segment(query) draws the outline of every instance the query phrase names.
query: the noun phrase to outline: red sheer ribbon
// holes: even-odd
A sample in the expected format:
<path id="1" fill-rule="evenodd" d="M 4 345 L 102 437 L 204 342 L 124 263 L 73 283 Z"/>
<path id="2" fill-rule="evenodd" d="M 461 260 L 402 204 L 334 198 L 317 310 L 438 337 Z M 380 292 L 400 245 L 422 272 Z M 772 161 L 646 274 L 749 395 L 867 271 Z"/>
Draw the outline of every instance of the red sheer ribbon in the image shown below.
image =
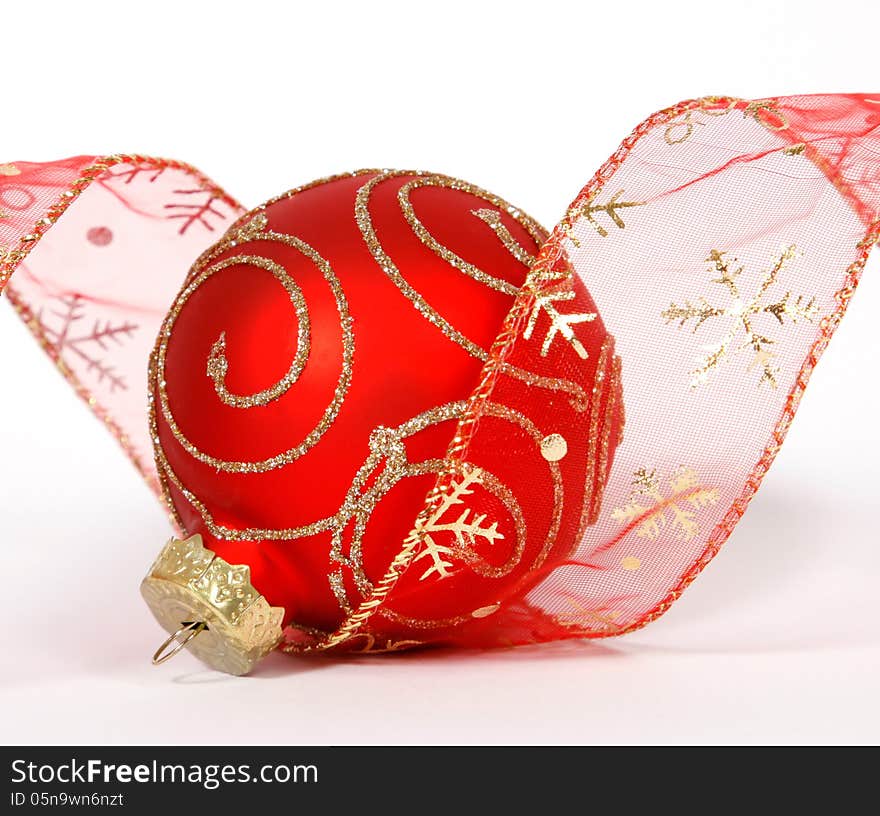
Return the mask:
<path id="1" fill-rule="evenodd" d="M 147 361 L 160 325 L 193 259 L 220 237 L 242 208 L 235 200 L 193 168 L 181 162 L 137 156 L 83 156 L 45 164 L 18 162 L 0 165 L 0 288 L 59 370 L 113 434 L 156 494 L 159 490 L 147 422 Z"/>
<path id="2" fill-rule="evenodd" d="M 493 368 L 536 341 L 527 330 L 528 316 L 540 296 L 559 281 L 551 272 L 566 264 L 587 286 L 615 343 L 621 363 L 626 425 L 602 498 L 567 560 L 550 562 L 485 622 L 463 628 L 455 642 L 480 645 L 620 634 L 643 625 L 664 612 L 722 545 L 741 516 L 782 443 L 813 368 L 841 319 L 880 231 L 880 97 L 852 94 L 745 100 L 711 97 L 682 103 L 645 119 L 582 190 L 542 250 L 494 348 L 483 385 L 491 381 Z M 223 233 L 243 210 L 233 199 L 187 164 L 138 156 L 81 157 L 53 163 L 0 165 L 0 287 L 61 372 L 115 436 L 152 488 L 157 489 L 146 415 L 146 364 L 160 322 L 194 259 Z M 484 444 L 479 423 L 468 422 L 448 456 L 466 462 L 468 449 Z M 486 388 L 473 394 L 471 416 L 478 416 Z M 590 434 L 589 420 L 570 433 Z"/>

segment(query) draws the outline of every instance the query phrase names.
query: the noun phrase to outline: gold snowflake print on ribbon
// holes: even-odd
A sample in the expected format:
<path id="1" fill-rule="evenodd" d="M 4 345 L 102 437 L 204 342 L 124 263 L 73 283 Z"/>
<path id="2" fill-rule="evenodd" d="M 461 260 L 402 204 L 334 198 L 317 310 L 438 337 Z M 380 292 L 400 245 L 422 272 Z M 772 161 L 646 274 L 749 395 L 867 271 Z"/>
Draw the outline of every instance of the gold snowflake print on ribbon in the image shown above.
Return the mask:
<path id="1" fill-rule="evenodd" d="M 566 235 L 578 249 L 582 244 L 574 233 L 574 226 L 579 218 L 585 219 L 601 237 L 608 237 L 609 233 L 607 228 L 596 218 L 601 213 L 607 216 L 611 223 L 619 229 L 624 229 L 626 225 L 619 211 L 623 209 L 643 206 L 647 203 L 643 201 L 620 200 L 625 190 L 620 189 L 609 198 L 604 204 L 594 203 L 595 198 L 598 197 L 598 191 L 585 202 L 569 209 L 566 230 Z"/>
<path id="2" fill-rule="evenodd" d="M 706 126 L 708 122 L 702 117 L 715 117 L 727 115 L 734 109 L 737 103 L 737 99 L 722 100 L 716 97 L 707 97 L 702 100 L 697 108 L 685 112 L 683 116 L 669 123 L 664 132 L 664 139 L 666 143 L 672 146 L 681 144 L 689 139 L 695 133 L 697 129 Z"/>
<path id="3" fill-rule="evenodd" d="M 705 117 L 714 117 L 725 116 L 742 104 L 742 114 L 744 118 L 751 118 L 768 129 L 774 131 L 786 130 L 789 126 L 788 120 L 779 108 L 777 100 L 771 99 L 754 100 L 749 102 L 735 97 L 726 98 L 710 96 L 702 98 L 696 107 L 686 111 L 682 116 L 670 122 L 664 132 L 664 139 L 668 145 L 675 146 L 684 143 L 696 133 L 698 128 L 704 128 L 708 123 Z"/>
<path id="4" fill-rule="evenodd" d="M 655 540 L 667 529 L 673 532 L 680 540 L 691 541 L 699 532 L 699 524 L 696 511 L 716 504 L 719 498 L 718 490 L 702 484 L 697 474 L 692 468 L 681 466 L 673 473 L 664 487 L 655 469 L 641 468 L 635 472 L 630 496 L 627 503 L 611 512 L 612 519 L 627 526 L 627 532 L 634 530 L 639 538 Z"/>
<path id="5" fill-rule="evenodd" d="M 8 163 L 6 164 L 0 164 L 0 176 L 13 176 L 20 175 L 20 171 L 14 164 Z M 8 253 L 8 249 L 4 247 L 0 246 L 0 261 Z M 8 218 L 8 213 L 4 211 L 0 210 L 0 219 Z"/>
<path id="6" fill-rule="evenodd" d="M 567 603 L 571 607 L 571 611 L 565 612 L 555 616 L 556 622 L 563 626 L 577 630 L 590 630 L 599 627 L 610 634 L 616 634 L 623 628 L 616 622 L 623 612 L 604 608 L 591 608 L 573 599 L 567 599 Z"/>
<path id="7" fill-rule="evenodd" d="M 589 354 L 575 334 L 573 326 L 593 321 L 599 316 L 595 313 L 562 313 L 557 305 L 575 299 L 576 295 L 572 285 L 572 273 L 570 267 L 555 271 L 545 270 L 533 275 L 527 280 L 526 287 L 531 288 L 533 298 L 523 335 L 524 340 L 530 340 L 542 314 L 546 316 L 550 324 L 545 333 L 541 348 L 541 356 L 547 356 L 554 339 L 558 336 L 565 340 L 581 359 L 587 359 Z"/>
<path id="8" fill-rule="evenodd" d="M 419 579 L 424 580 L 435 574 L 441 579 L 452 575 L 453 565 L 450 558 L 472 551 L 478 538 L 484 539 L 486 543 L 491 544 L 505 536 L 498 530 L 498 521 L 486 524 L 486 514 L 475 514 L 467 507 L 452 521 L 443 521 L 444 517 L 453 507 L 464 504 L 464 497 L 473 493 L 472 486 L 481 482 L 482 471 L 479 467 L 465 469 L 459 481 L 453 482 L 452 489 L 429 518 L 418 523 L 410 536 L 422 539 L 423 547 L 412 563 L 428 558 L 432 562 Z M 452 533 L 452 541 L 447 545 L 438 537 L 443 533 Z"/>
<path id="9" fill-rule="evenodd" d="M 747 298 L 742 295 L 738 280 L 744 269 L 735 258 L 729 258 L 728 253 L 713 249 L 706 260 L 712 264 L 708 272 L 718 274 L 711 281 L 727 290 L 730 300 L 725 307 L 714 306 L 703 296 L 694 301 L 687 298 L 681 306 L 674 302 L 660 314 L 668 324 L 677 322 L 680 329 L 690 324 L 694 334 L 703 324 L 726 320 L 728 327 L 721 339 L 703 347 L 705 354 L 698 359 L 698 367 L 691 372 L 691 387 L 697 387 L 708 382 L 710 374 L 732 355 L 739 351 L 748 350 L 753 354 L 746 371 L 759 370 L 759 385 L 765 383 L 776 388 L 779 369 L 774 363 L 775 355 L 772 350 L 776 341 L 760 331 L 755 322 L 763 316 L 775 319 L 780 326 L 795 324 L 802 319 L 813 323 L 818 313 L 814 296 L 807 300 L 804 295 L 793 296 L 789 289 L 779 297 L 771 294 L 781 274 L 796 254 L 796 248 L 793 244 L 784 249 L 769 270 L 765 272 L 755 294 Z"/>
<path id="10" fill-rule="evenodd" d="M 752 118 L 763 126 L 773 131 L 781 131 L 789 128 L 789 123 L 785 114 L 779 109 L 779 105 L 776 99 L 751 100 L 743 110 L 743 116 Z"/>

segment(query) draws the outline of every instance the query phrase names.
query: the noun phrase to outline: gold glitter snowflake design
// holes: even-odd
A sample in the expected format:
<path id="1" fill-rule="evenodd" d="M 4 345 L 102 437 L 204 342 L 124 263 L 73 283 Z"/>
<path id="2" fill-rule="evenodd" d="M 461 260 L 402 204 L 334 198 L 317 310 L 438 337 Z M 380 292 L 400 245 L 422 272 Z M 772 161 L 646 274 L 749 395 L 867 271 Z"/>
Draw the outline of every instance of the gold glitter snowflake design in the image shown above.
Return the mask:
<path id="1" fill-rule="evenodd" d="M 431 564 L 420 577 L 422 581 L 435 574 L 441 579 L 452 574 L 453 565 L 449 559 L 458 553 L 471 550 L 475 547 L 477 538 L 482 538 L 489 544 L 494 544 L 496 540 L 503 539 L 504 535 L 498 531 L 498 522 L 494 521 L 491 525 L 486 525 L 486 514 L 475 514 L 471 517 L 472 509 L 465 508 L 455 520 L 444 522 L 444 517 L 453 507 L 464 504 L 464 497 L 473 493 L 471 486 L 480 483 L 483 470 L 475 467 L 464 470 L 460 481 L 454 481 L 450 491 L 427 521 L 419 521 L 410 536 L 422 539 L 423 547 L 412 563 L 430 558 Z M 445 533 L 453 535 L 450 543 L 444 543 L 438 536 Z"/>
<path id="2" fill-rule="evenodd" d="M 769 295 L 780 274 L 795 255 L 796 247 L 792 245 L 784 249 L 771 268 L 765 273 L 756 293 L 751 298 L 743 298 L 737 281 L 743 270 L 735 258 L 728 258 L 727 253 L 713 249 L 706 260 L 712 264 L 708 273 L 718 272 L 718 276 L 710 281 L 725 288 L 731 299 L 726 307 L 712 306 L 704 296 L 695 301 L 685 300 L 683 305 L 673 303 L 661 313 L 667 324 L 677 322 L 680 329 L 693 322 L 691 327 L 693 334 L 705 323 L 719 318 L 728 321 L 728 329 L 718 342 L 702 347 L 705 353 L 698 361 L 698 367 L 692 371 L 691 388 L 707 383 L 711 372 L 733 353 L 748 349 L 753 353 L 747 371 L 758 369 L 760 373 L 759 385 L 766 382 L 775 389 L 779 368 L 772 363 L 776 355 L 771 351 L 776 341 L 756 329 L 756 319 L 762 316 L 775 318 L 779 325 L 795 324 L 802 319 L 813 323 L 818 313 L 814 296 L 808 300 L 802 294 L 794 298 L 789 290 L 775 300 Z"/>
<path id="3" fill-rule="evenodd" d="M 530 340 L 539 318 L 543 313 L 548 318 L 550 323 L 543 340 L 541 348 L 541 355 L 546 356 L 554 339 L 558 336 L 567 341 L 581 359 L 587 359 L 588 353 L 574 333 L 573 326 L 580 323 L 591 322 L 597 318 L 597 313 L 561 313 L 556 304 L 575 299 L 575 292 L 570 283 L 570 272 L 565 271 L 556 273 L 542 273 L 540 277 L 541 288 L 534 293 L 534 300 L 523 335 L 524 340 Z M 547 283 L 551 283 L 550 287 L 544 288 Z M 559 283 L 553 285 L 554 280 Z"/>
<path id="4" fill-rule="evenodd" d="M 111 350 L 113 345 L 120 345 L 134 334 L 138 326 L 127 321 L 116 325 L 95 320 L 90 331 L 79 331 L 80 324 L 86 317 L 85 312 L 86 302 L 79 294 L 58 298 L 58 306 L 40 310 L 35 317 L 40 330 L 54 349 L 60 360 L 76 357 L 84 367 L 85 371 L 96 377 L 98 382 L 107 385 L 110 391 L 127 390 L 127 383 L 104 358 L 103 353 Z"/>
<path id="5" fill-rule="evenodd" d="M 674 532 L 677 538 L 686 541 L 692 540 L 699 532 L 699 524 L 696 517 L 696 511 L 716 504 L 719 498 L 718 490 L 701 484 L 696 472 L 691 468 L 683 466 L 676 470 L 668 480 L 668 493 L 661 489 L 661 481 L 654 469 L 641 468 L 635 472 L 630 497 L 623 507 L 615 508 L 611 514 L 612 519 L 624 525 L 633 526 L 638 537 L 655 541 L 666 529 Z"/>

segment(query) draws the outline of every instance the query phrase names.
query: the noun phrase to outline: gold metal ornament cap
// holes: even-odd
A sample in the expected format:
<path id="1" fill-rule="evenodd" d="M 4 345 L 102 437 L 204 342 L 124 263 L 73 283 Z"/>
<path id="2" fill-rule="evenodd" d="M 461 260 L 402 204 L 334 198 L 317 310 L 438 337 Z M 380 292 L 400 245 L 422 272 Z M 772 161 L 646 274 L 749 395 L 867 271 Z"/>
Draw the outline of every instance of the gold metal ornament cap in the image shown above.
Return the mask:
<path id="1" fill-rule="evenodd" d="M 283 608 L 270 606 L 264 597 L 251 585 L 249 566 L 231 565 L 204 546 L 200 534 L 182 540 L 172 539 L 166 544 L 141 584 L 141 593 L 157 620 L 170 636 L 154 656 L 154 663 L 163 662 L 185 647 L 212 668 L 235 675 L 246 675 L 259 660 L 276 647 L 282 638 Z M 166 648 L 176 642 L 175 648 L 166 653 Z"/>

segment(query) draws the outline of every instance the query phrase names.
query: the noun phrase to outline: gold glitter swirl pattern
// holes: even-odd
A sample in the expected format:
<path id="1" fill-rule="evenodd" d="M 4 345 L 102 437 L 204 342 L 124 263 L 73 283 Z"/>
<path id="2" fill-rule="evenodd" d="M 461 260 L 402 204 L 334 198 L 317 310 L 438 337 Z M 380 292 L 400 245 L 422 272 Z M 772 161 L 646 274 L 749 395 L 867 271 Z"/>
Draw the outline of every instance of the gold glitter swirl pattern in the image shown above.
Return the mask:
<path id="1" fill-rule="evenodd" d="M 530 571 L 539 568 L 546 560 L 557 541 L 563 510 L 564 487 L 559 462 L 545 460 L 553 483 L 553 509 L 549 528 L 541 549 L 530 566 Z M 374 611 L 386 619 L 418 629 L 434 629 L 455 626 L 469 619 L 471 614 L 441 619 L 419 619 L 396 612 L 385 605 L 380 605 Z M 530 435 L 538 451 L 545 434 L 525 415 L 507 406 L 491 402 L 486 404 L 483 415 L 499 418 L 518 425 Z M 419 534 L 420 527 L 424 527 L 431 515 L 426 514 L 417 521 L 398 558 L 408 558 L 407 563 L 412 563 L 413 555 L 417 556 L 421 548 L 422 538 Z M 456 463 L 454 467 L 459 474 L 473 466 L 464 463 Z M 448 474 L 451 463 L 447 460 L 442 471 L 436 471 Z M 364 594 L 370 598 L 376 591 L 369 585 L 370 592 Z M 517 516 L 513 515 L 514 523 L 517 524 Z M 511 510 L 503 497 L 502 502 Z M 463 411 L 467 403 L 461 405 Z M 442 508 L 442 500 L 437 506 Z"/>
<path id="2" fill-rule="evenodd" d="M 385 606 L 381 606 L 376 610 L 376 614 L 394 623 L 406 626 L 410 628 L 427 630 L 448 628 L 457 626 L 471 619 L 471 614 L 466 614 L 434 619 L 421 619 L 399 613 Z"/>
<path id="3" fill-rule="evenodd" d="M 266 405 L 282 396 L 297 380 L 307 362 L 310 349 L 310 326 L 307 306 L 301 290 L 293 279 L 280 264 L 260 256 L 238 255 L 223 260 L 214 265 L 211 272 L 217 272 L 234 265 L 251 265 L 272 273 L 286 290 L 294 307 L 298 323 L 297 351 L 290 368 L 283 378 L 271 387 L 252 395 L 236 395 L 228 390 L 225 381 L 228 370 L 228 361 L 226 357 L 226 337 L 224 331 L 213 345 L 208 359 L 207 373 L 214 383 L 215 390 L 222 402 L 233 407 L 246 408 Z"/>
<path id="4" fill-rule="evenodd" d="M 403 440 L 428 427 L 447 420 L 458 419 L 464 411 L 465 403 L 460 401 L 430 409 L 392 429 L 379 426 L 370 436 L 370 452 L 366 460 L 356 473 L 339 510 L 333 515 L 298 527 L 280 528 L 247 528 L 239 530 L 218 524 L 206 506 L 186 487 L 170 465 L 160 445 L 156 444 L 156 458 L 160 473 L 181 492 L 187 501 L 200 515 L 206 527 L 215 538 L 231 541 L 291 540 L 315 535 L 329 530 L 334 531 L 334 547 L 339 532 L 357 512 L 367 483 L 372 479 L 378 467 L 384 463 L 384 470 L 375 478 L 377 487 L 388 481 L 398 481 L 406 465 Z M 334 549 L 332 557 L 341 562 L 341 540 L 339 540 L 338 558 Z M 154 415 L 152 427 L 155 437 L 156 427 Z"/>
<path id="5" fill-rule="evenodd" d="M 370 440 L 371 454 L 356 476 L 337 517 L 344 523 L 360 514 L 368 517 L 377 503 L 406 472 L 411 463 L 407 462 L 403 440 L 428 427 L 447 420 L 459 420 L 463 415 L 468 403 L 461 401 L 437 407 L 412 418 L 395 429 L 381 428 L 375 430 Z M 561 523 L 564 489 L 559 462 L 546 461 L 553 486 L 554 505 L 550 526 L 544 544 L 533 565 L 537 567 L 543 563 L 553 546 Z M 510 407 L 490 402 L 485 406 L 484 415 L 505 420 L 522 428 L 534 441 L 538 450 L 544 435 L 528 417 Z M 338 561 L 345 562 L 361 579 L 362 588 L 371 588 L 362 568 L 361 540 L 365 522 L 359 535 L 355 531 L 350 548 L 350 560 L 343 558 L 340 539 L 331 556 Z M 370 490 L 364 493 L 364 488 L 384 458 L 386 468 L 379 474 Z M 360 513 L 366 507 L 366 514 Z"/>
<path id="6" fill-rule="evenodd" d="M 592 392 L 592 399 L 588 425 L 588 446 L 586 472 L 584 491 L 584 505 L 577 538 L 578 542 L 582 539 L 588 526 L 597 522 L 601 496 L 596 496 L 594 491 L 599 473 L 599 454 L 602 444 L 600 432 L 603 419 L 601 409 L 609 386 L 614 344 L 609 336 L 604 341 L 599 354 Z M 604 415 L 608 416 L 607 409 Z"/>
<path id="7" fill-rule="evenodd" d="M 420 475 L 411 470 L 414 466 L 407 461 L 404 440 L 421 431 L 445 421 L 460 419 L 464 411 L 466 402 L 459 401 L 432 408 L 408 420 L 396 428 L 378 427 L 370 435 L 370 453 L 365 462 L 358 471 L 334 520 L 334 532 L 331 556 L 333 560 L 350 568 L 362 593 L 368 592 L 371 586 L 362 567 L 361 542 L 367 519 L 378 501 L 401 479 L 409 475 Z M 342 541 L 343 530 L 353 517 L 357 522 L 349 549 L 349 557 L 343 556 Z M 366 489 L 380 465 L 384 465 L 370 488 Z"/>
<path id="8" fill-rule="evenodd" d="M 328 579 L 332 593 L 340 607 L 346 615 L 350 614 L 354 610 L 348 600 L 345 587 L 342 569 L 338 569 L 328 575 Z"/>
<path id="9" fill-rule="evenodd" d="M 514 238 L 504 223 L 499 212 L 488 208 L 481 208 L 473 211 L 473 215 L 486 223 L 494 232 L 506 249 L 521 263 L 529 268 L 534 264 L 536 257 L 523 248 L 521 244 Z M 514 287 L 514 295 L 519 291 Z"/>
<path id="10" fill-rule="evenodd" d="M 403 441 L 414 434 L 444 421 L 461 419 L 467 403 L 458 401 L 428 410 L 393 429 L 380 427 L 371 434 L 369 455 L 355 476 L 337 513 L 302 526 L 282 529 L 266 528 L 233 529 L 217 523 L 203 503 L 185 486 L 169 464 L 160 446 L 156 446 L 157 463 L 161 474 L 173 484 L 200 515 L 210 533 L 218 539 L 234 541 L 295 540 L 328 531 L 332 533 L 331 559 L 352 570 L 360 594 L 366 596 L 375 589 L 363 570 L 362 543 L 368 521 L 378 502 L 402 479 L 412 476 L 439 474 L 445 466 L 444 459 L 435 459 L 420 463 L 407 462 Z M 498 578 L 508 574 L 520 561 L 527 541 L 525 519 L 512 491 L 495 476 L 483 470 L 481 476 L 485 487 L 502 502 L 513 520 L 516 538 L 512 553 L 505 563 L 495 566 L 460 548 L 453 551 L 474 573 L 489 578 Z M 542 564 L 555 542 L 562 516 L 563 484 L 558 462 L 546 462 L 553 485 L 554 508 L 545 542 L 532 567 Z M 538 446 L 544 436 L 527 417 L 505 406 L 492 403 L 487 406 L 486 414 L 515 423 L 528 432 Z M 346 615 L 352 608 L 346 593 L 341 569 L 336 569 L 328 578 L 331 590 Z M 342 553 L 342 533 L 353 519 L 355 523 L 347 557 Z M 422 629 L 449 625 L 446 621 L 423 621 L 418 624 Z"/>
<path id="11" fill-rule="evenodd" d="M 392 178 L 406 174 L 401 171 L 389 171 L 367 181 L 358 191 L 355 206 L 355 218 L 370 252 L 385 273 L 423 316 L 427 320 L 438 328 L 451 340 L 482 361 L 487 358 L 487 352 L 460 332 L 438 313 L 406 279 L 383 247 L 377 236 L 369 211 L 369 200 L 376 186 Z"/>
<path id="12" fill-rule="evenodd" d="M 596 478 L 591 497 L 591 515 L 597 518 L 600 510 L 608 473 L 608 463 L 612 423 L 618 410 L 617 403 L 622 390 L 621 373 L 622 366 L 620 357 L 615 355 L 612 361 L 610 373 L 610 389 L 604 414 Z M 617 439 L 615 444 L 620 443 Z"/>
<path id="13" fill-rule="evenodd" d="M 156 462 L 165 500 L 171 510 L 178 527 L 183 528 L 183 524 L 173 505 L 169 491 L 169 483 L 173 485 L 199 514 L 207 530 L 217 539 L 229 541 L 242 541 L 257 542 L 263 540 L 282 540 L 295 539 L 314 535 L 332 528 L 334 523 L 334 517 L 322 519 L 303 526 L 280 529 L 251 527 L 240 529 L 228 527 L 217 523 L 211 512 L 185 485 L 171 466 L 158 442 L 155 447 Z M 155 410 L 152 410 L 153 418 L 151 425 L 154 440 L 158 438 L 155 420 Z"/>
<path id="14" fill-rule="evenodd" d="M 620 357 L 614 354 L 614 339 L 609 336 L 604 341 L 599 354 L 592 392 L 592 399 L 588 422 L 588 446 L 585 471 L 584 504 L 574 548 L 582 541 L 588 527 L 598 520 L 607 479 L 608 459 L 610 450 L 612 425 L 618 415 L 621 423 L 618 437 L 613 444 L 618 445 L 622 441 L 623 404 L 620 398 L 622 387 L 622 369 Z"/>
<path id="15" fill-rule="evenodd" d="M 258 461 L 233 461 L 221 459 L 199 449 L 183 433 L 175 421 L 168 399 L 164 376 L 167 348 L 175 323 L 188 299 L 208 278 L 229 264 L 224 261 L 204 269 L 206 264 L 226 249 L 238 245 L 234 237 L 226 239 L 200 258 L 189 281 L 174 303 L 164 323 L 154 353 L 157 362 L 153 368 L 153 378 L 163 416 L 175 438 L 192 457 L 223 472 L 246 473 L 262 473 L 281 467 L 294 461 L 315 445 L 331 425 L 340 410 L 351 379 L 354 351 L 352 320 L 341 284 L 331 266 L 314 248 L 295 236 L 274 232 L 255 232 L 248 235 L 248 242 L 268 241 L 281 243 L 294 248 L 314 263 L 322 273 L 334 296 L 341 323 L 342 335 L 342 367 L 334 395 L 318 423 L 300 444 L 266 459 Z M 269 395 L 278 390 L 273 399 L 284 393 L 300 374 L 299 366 L 302 341 L 292 368 L 285 378 L 268 391 Z M 209 376 L 219 375 L 224 367 L 214 361 L 215 354 L 213 349 L 208 367 Z M 161 461 L 165 458 L 157 452 L 160 468 L 165 469 Z M 300 336 L 302 340 L 303 325 L 300 321 Z"/>
<path id="16" fill-rule="evenodd" d="M 530 569 L 536 569 L 542 565 L 556 542 L 562 517 L 564 488 L 559 461 L 546 461 L 546 463 L 553 487 L 553 510 L 551 516 L 550 526 L 542 548 L 532 564 Z M 500 419 L 519 425 L 531 438 L 535 444 L 536 451 L 540 451 L 541 440 L 546 436 L 528 416 L 507 406 L 498 403 L 490 402 L 484 406 L 483 415 Z"/>
<path id="17" fill-rule="evenodd" d="M 460 332 L 431 306 L 425 299 L 405 278 L 378 239 L 369 210 L 369 201 L 373 191 L 379 184 L 392 178 L 415 174 L 408 171 L 386 171 L 368 180 L 357 192 L 355 207 L 355 218 L 367 246 L 378 265 L 421 314 L 451 340 L 477 359 L 486 362 L 489 358 L 489 353 Z M 572 381 L 542 376 L 506 363 L 500 363 L 499 371 L 533 386 L 569 394 L 572 406 L 577 410 L 587 410 L 588 397 L 580 386 Z M 426 177 L 432 185 L 463 191 L 481 198 L 512 215 L 534 236 L 543 236 L 543 230 L 516 208 L 489 193 L 460 180 L 436 174 Z M 455 267 L 479 280 L 473 266 L 465 262 L 433 240 L 426 244 Z M 408 194 L 399 200 L 412 208 Z M 416 230 L 416 236 L 425 241 L 420 231 Z M 481 276 L 488 277 L 485 272 L 480 272 Z"/>
<path id="18" fill-rule="evenodd" d="M 411 200 L 411 191 L 429 186 L 457 189 L 476 195 L 499 206 L 499 200 L 487 192 L 465 183 L 434 175 L 415 179 L 404 184 L 398 192 L 398 200 L 405 218 L 417 237 L 436 254 L 452 266 L 470 277 L 491 288 L 514 297 L 520 289 L 515 284 L 487 273 L 475 265 L 464 260 L 454 252 L 441 244 L 422 223 L 418 218 Z M 482 209 L 472 213 L 494 228 L 496 234 L 500 233 L 497 224 L 506 232 L 509 241 L 504 244 L 514 256 L 528 267 L 535 259 L 519 246 L 520 254 L 513 249 L 510 243 L 519 245 L 502 224 L 500 213 L 496 210 Z M 530 220 L 523 223 L 534 239 L 540 244 L 547 236 Z M 480 213 L 492 213 L 498 221 L 494 224 L 484 217 L 480 217 Z"/>

